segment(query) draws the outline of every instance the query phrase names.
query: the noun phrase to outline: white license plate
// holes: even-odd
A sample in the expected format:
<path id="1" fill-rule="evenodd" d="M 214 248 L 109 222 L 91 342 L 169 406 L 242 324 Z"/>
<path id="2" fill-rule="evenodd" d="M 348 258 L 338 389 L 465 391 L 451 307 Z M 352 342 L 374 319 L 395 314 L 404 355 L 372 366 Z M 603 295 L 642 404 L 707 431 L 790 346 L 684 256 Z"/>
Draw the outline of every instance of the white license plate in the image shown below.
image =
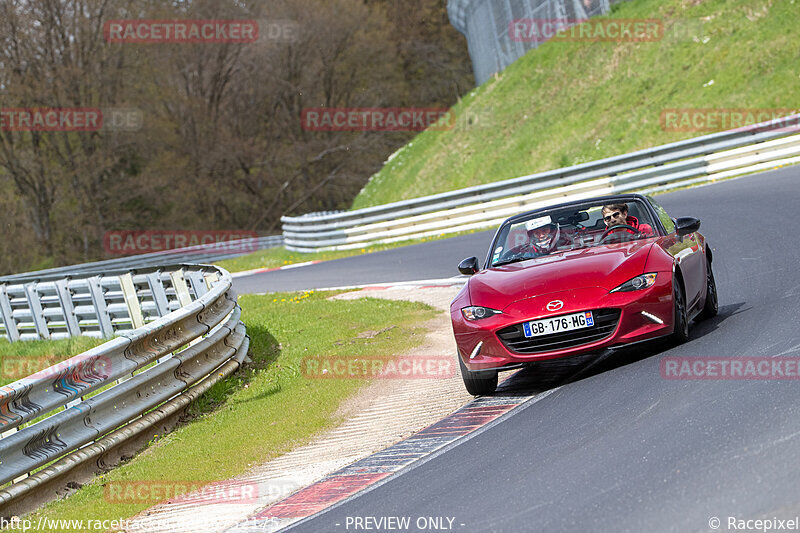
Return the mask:
<path id="1" fill-rule="evenodd" d="M 524 333 L 525 337 L 532 337 L 570 331 L 594 326 L 594 320 L 591 312 L 580 312 L 573 314 L 523 323 Z"/>

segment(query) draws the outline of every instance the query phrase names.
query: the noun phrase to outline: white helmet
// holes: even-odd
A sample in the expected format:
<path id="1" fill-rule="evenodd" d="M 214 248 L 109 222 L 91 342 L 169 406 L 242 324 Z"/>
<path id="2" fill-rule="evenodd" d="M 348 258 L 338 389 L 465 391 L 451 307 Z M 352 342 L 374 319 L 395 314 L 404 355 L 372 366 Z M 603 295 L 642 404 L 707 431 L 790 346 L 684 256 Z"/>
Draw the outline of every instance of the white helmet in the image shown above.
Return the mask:
<path id="1" fill-rule="evenodd" d="M 542 251 L 550 251 L 558 240 L 560 233 L 560 227 L 556 224 L 550 223 L 530 230 L 530 237 L 533 244 Z"/>

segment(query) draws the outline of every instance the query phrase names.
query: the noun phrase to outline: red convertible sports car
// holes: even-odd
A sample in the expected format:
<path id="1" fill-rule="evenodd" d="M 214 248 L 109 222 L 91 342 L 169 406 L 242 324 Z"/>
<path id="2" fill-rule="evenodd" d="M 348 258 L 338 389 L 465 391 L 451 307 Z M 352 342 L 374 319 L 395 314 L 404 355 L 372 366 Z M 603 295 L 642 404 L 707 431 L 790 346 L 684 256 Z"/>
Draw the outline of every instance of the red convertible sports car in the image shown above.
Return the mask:
<path id="1" fill-rule="evenodd" d="M 451 316 L 464 383 L 471 395 L 492 394 L 498 383 L 498 371 L 518 368 L 534 362 L 594 352 L 670 335 L 676 343 L 689 340 L 689 320 L 709 318 L 717 314 L 718 302 L 712 267 L 712 251 L 699 230 L 700 220 L 689 217 L 672 219 L 653 198 L 632 193 L 565 203 L 524 213 L 505 220 L 496 232 L 482 270 L 475 256 L 462 261 L 458 271 L 471 277 L 451 304 Z"/>

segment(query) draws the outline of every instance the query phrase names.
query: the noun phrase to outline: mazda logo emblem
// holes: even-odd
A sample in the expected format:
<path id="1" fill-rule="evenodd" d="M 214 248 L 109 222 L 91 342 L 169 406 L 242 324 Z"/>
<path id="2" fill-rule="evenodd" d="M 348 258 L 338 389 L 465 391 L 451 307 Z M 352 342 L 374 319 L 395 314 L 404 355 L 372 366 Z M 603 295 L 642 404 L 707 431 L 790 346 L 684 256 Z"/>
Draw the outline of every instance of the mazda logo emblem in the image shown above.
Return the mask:
<path id="1" fill-rule="evenodd" d="M 564 306 L 564 302 L 560 300 L 555 300 L 550 302 L 546 305 L 546 309 L 549 311 L 555 311 L 559 310 Z"/>

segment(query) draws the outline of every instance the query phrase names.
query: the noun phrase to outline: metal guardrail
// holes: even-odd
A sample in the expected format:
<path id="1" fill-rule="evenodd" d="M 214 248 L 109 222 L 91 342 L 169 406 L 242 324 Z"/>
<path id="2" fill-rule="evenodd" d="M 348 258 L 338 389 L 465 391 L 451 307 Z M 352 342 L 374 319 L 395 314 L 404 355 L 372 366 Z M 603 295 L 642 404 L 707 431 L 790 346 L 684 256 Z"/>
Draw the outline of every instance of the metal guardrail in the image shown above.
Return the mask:
<path id="1" fill-rule="evenodd" d="M 0 307 L 6 334 L 11 340 L 77 335 L 118 336 L 108 342 L 20 380 L 0 388 L 0 484 L 12 483 L 0 490 L 0 511 L 5 511 L 7 505 L 55 477 L 65 475 L 76 466 L 123 443 L 194 398 L 214 382 L 237 369 L 246 356 L 249 344 L 229 272 L 209 265 L 174 265 L 163 267 L 90 274 L 70 279 L 53 276 L 23 278 L 17 285 L 0 284 Z"/>
<path id="2" fill-rule="evenodd" d="M 166 264 L 195 263 L 206 263 L 236 257 L 256 251 L 280 246 L 284 243 L 282 234 L 251 239 L 234 240 L 174 249 L 150 253 L 127 256 L 106 260 L 67 266 L 19 274 L 0 276 L 0 282 L 5 282 L 23 279 L 33 276 L 72 276 L 83 273 L 113 269 L 153 267 Z"/>
<path id="3" fill-rule="evenodd" d="M 509 216 L 551 203 L 627 191 L 657 192 L 765 169 L 777 165 L 800 162 L 800 137 L 796 128 L 785 127 L 788 123 L 797 124 L 800 114 L 742 128 L 716 133 L 574 166 L 429 196 L 336 214 L 282 217 L 284 244 L 288 250 L 305 252 L 362 247 L 369 244 L 384 243 L 494 226 Z"/>

